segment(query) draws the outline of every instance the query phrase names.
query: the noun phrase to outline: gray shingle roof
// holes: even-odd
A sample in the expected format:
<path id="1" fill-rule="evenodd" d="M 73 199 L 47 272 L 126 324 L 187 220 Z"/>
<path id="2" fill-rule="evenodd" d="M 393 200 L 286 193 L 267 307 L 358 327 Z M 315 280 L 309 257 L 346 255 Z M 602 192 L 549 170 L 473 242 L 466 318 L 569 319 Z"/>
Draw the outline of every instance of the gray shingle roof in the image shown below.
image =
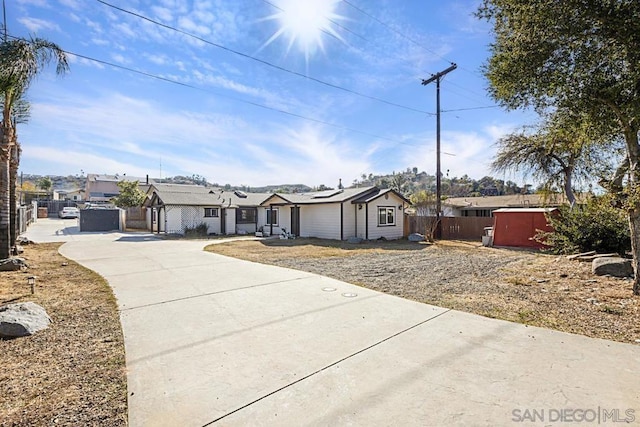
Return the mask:
<path id="1" fill-rule="evenodd" d="M 153 184 L 148 191 L 148 197 L 152 197 L 154 193 L 162 203 L 166 205 L 198 206 L 217 207 L 253 207 L 258 206 L 271 195 L 264 193 L 249 193 L 229 191 L 194 185 L 170 184 Z"/>

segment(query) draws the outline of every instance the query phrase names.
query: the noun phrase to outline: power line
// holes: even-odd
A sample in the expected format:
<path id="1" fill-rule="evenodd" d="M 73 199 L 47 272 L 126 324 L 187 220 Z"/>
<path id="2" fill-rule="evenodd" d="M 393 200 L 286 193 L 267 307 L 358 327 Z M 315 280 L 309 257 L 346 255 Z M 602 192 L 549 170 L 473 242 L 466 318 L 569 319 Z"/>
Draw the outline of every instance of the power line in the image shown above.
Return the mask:
<path id="1" fill-rule="evenodd" d="M 463 111 L 477 110 L 486 109 L 500 108 L 500 106 L 498 105 L 494 105 L 490 106 L 484 106 L 472 107 L 455 109 L 445 110 L 441 110 L 442 113 L 456 112 Z"/>
<path id="2" fill-rule="evenodd" d="M 368 41 L 367 39 L 344 26 L 335 20 L 333 19 L 325 18 L 330 22 L 336 26 L 353 35 L 366 41 Z M 287 12 L 279 6 L 268 0 L 261 0 L 265 3 L 283 12 Z M 327 35 L 331 37 L 336 38 L 336 36 L 330 32 L 324 29 L 320 29 L 320 31 Z"/>
<path id="3" fill-rule="evenodd" d="M 211 94 L 238 102 L 244 103 L 249 105 L 309 121 L 342 130 L 396 143 L 411 146 L 416 146 L 415 144 L 411 144 L 391 138 L 382 136 L 318 119 L 291 112 L 281 109 L 227 95 L 214 91 L 177 80 L 135 69 L 103 60 L 72 52 L 63 50 L 64 53 L 97 63 L 133 73 L 165 82 Z M 10 38 L 24 40 L 28 42 L 28 40 L 18 37 L 9 35 Z"/>
<path id="4" fill-rule="evenodd" d="M 355 5 L 348 0 L 342 0 L 342 2 L 348 5 L 359 12 L 373 20 L 403 38 L 407 40 L 413 44 L 430 53 L 447 62 L 452 64 L 455 62 L 450 60 L 438 53 L 434 50 L 426 47 L 420 43 L 376 17 L 370 13 Z M 473 75 L 477 75 L 478 74 L 463 67 L 458 67 L 461 69 Z"/>
<path id="5" fill-rule="evenodd" d="M 372 19 L 376 20 L 376 21 L 405 38 L 426 50 L 440 56 L 434 51 L 432 51 L 425 47 L 420 45 L 419 43 L 392 28 L 388 25 L 373 16 L 351 4 L 346 1 L 344 2 Z M 332 19 L 327 20 L 337 27 L 353 35 L 370 44 L 378 46 L 377 44 L 343 25 Z M 450 85 L 457 87 L 472 94 L 482 96 L 482 95 L 475 91 L 453 82 L 449 82 Z M 284 9 L 268 0 L 261 0 L 265 3 L 283 12 L 287 12 Z M 321 28 L 321 31 L 331 37 L 336 38 L 335 35 Z M 462 94 L 458 94 L 461 96 L 471 100 L 475 100 L 472 98 Z"/>
<path id="6" fill-rule="evenodd" d="M 347 0 L 341 0 L 346 4 L 366 16 L 372 19 L 391 31 L 421 48 L 428 52 L 433 54 L 444 60 L 453 64 L 453 62 L 448 60 L 431 49 L 427 48 L 403 33 L 397 30 L 379 19 L 373 15 L 360 8 Z"/>
<path id="7" fill-rule="evenodd" d="M 152 19 L 146 16 L 111 4 L 103 0 L 95 0 L 98 2 L 117 10 L 131 15 L 167 29 L 171 30 L 195 39 L 199 41 L 237 55 L 260 63 L 283 72 L 298 76 L 332 88 L 344 91 L 348 93 L 379 102 L 399 108 L 423 114 L 434 115 L 434 113 L 403 105 L 365 94 L 340 86 L 297 72 L 233 49 L 227 47 L 203 38 L 188 32 Z"/>

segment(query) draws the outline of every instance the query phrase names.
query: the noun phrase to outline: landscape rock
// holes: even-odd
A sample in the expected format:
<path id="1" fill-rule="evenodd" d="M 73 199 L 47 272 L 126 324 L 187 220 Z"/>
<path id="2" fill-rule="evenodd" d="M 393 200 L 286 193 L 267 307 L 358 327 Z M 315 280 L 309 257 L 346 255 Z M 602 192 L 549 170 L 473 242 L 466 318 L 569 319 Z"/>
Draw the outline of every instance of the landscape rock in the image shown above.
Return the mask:
<path id="1" fill-rule="evenodd" d="M 22 258 L 15 257 L 13 258 L 9 258 L 0 260 L 0 271 L 18 271 L 24 269 L 28 267 L 25 260 Z"/>
<path id="2" fill-rule="evenodd" d="M 421 234 L 417 233 L 413 233 L 408 236 L 408 240 L 412 242 L 420 242 L 425 240 L 425 236 Z"/>
<path id="3" fill-rule="evenodd" d="M 13 255 L 19 255 L 23 253 L 24 253 L 24 249 L 21 245 L 17 245 L 17 243 L 13 248 Z"/>
<path id="4" fill-rule="evenodd" d="M 26 302 L 22 303 L 8 304 L 0 307 L 0 337 L 11 338 L 27 336 L 31 335 L 38 331 L 48 328 L 51 320 L 44 308 L 32 302 Z"/>
<path id="5" fill-rule="evenodd" d="M 580 262 L 592 262 L 594 259 L 606 257 L 618 257 L 620 256 L 616 253 L 609 253 L 605 254 L 596 254 L 584 256 L 581 256 L 575 259 L 579 261 Z"/>
<path id="6" fill-rule="evenodd" d="M 16 244 L 25 245 L 35 244 L 36 243 L 27 238 L 23 236 L 18 236 L 16 239 Z"/>
<path id="7" fill-rule="evenodd" d="M 607 258 L 597 258 L 592 261 L 592 272 L 597 275 L 601 276 L 608 275 L 615 277 L 626 277 L 633 276 L 634 274 L 633 268 L 631 260 L 619 257 L 611 257 Z"/>

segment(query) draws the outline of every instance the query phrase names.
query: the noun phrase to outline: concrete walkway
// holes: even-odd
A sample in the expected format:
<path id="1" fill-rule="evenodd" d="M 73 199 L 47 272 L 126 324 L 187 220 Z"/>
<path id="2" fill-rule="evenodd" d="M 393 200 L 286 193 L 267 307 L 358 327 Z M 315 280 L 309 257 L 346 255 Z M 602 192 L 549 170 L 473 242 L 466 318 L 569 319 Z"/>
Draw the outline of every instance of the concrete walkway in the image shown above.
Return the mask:
<path id="1" fill-rule="evenodd" d="M 594 339 L 496 320 L 412 302 L 309 273 L 247 262 L 201 251 L 207 242 L 162 240 L 143 234 L 101 233 L 82 236 L 73 230 L 73 221 L 39 220 L 26 235 L 35 240 L 65 239 L 60 253 L 103 275 L 113 288 L 119 304 L 125 339 L 129 395 L 130 426 L 280 425 L 429 426 L 456 425 L 613 425 L 620 421 L 640 424 L 640 346 Z"/>

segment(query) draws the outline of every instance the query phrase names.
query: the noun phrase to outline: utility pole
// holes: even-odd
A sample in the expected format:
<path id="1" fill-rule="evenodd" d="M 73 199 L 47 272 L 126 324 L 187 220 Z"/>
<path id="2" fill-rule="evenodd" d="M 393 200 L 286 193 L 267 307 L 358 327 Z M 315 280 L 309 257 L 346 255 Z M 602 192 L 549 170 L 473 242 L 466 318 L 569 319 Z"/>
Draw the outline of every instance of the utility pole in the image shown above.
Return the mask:
<path id="1" fill-rule="evenodd" d="M 442 230 L 440 218 L 441 216 L 441 157 L 440 126 L 440 118 L 441 114 L 440 103 L 440 82 L 442 77 L 457 68 L 457 64 L 452 63 L 452 65 L 446 69 L 431 76 L 430 78 L 422 80 L 422 85 L 426 86 L 434 81 L 436 82 L 436 118 L 437 122 L 436 129 L 436 153 L 437 157 L 436 164 L 436 222 L 437 226 L 435 238 L 440 239 L 442 235 Z"/>
<path id="2" fill-rule="evenodd" d="M 2 1 L 3 13 L 3 26 L 4 24 L 3 33 L 3 42 L 6 42 L 7 40 L 7 28 L 6 11 L 5 0 Z"/>

